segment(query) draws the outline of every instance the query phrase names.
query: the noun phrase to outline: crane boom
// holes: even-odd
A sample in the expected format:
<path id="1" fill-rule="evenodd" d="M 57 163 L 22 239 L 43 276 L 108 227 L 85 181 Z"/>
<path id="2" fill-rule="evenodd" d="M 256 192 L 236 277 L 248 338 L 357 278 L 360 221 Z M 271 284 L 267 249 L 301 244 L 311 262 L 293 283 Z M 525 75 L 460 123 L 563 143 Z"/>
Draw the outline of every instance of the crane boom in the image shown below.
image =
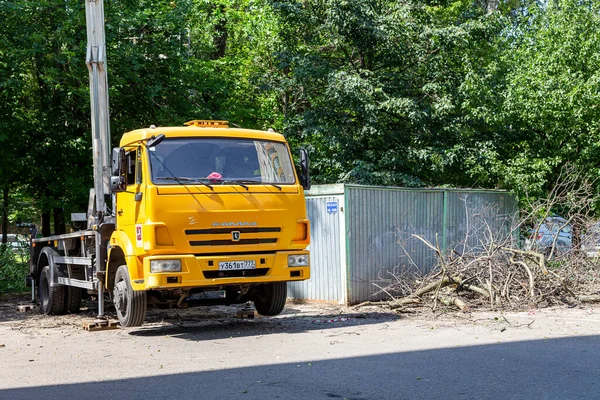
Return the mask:
<path id="1" fill-rule="evenodd" d="M 110 134 L 108 88 L 104 18 L 104 9 L 103 0 L 86 0 L 86 8 L 87 49 L 86 62 L 89 71 L 90 89 L 92 135 L 94 180 L 95 203 L 95 224 L 99 224 L 106 209 L 105 196 L 110 194 Z"/>
<path id="2" fill-rule="evenodd" d="M 89 72 L 92 137 L 94 188 L 88 208 L 88 228 L 91 223 L 95 231 L 95 253 L 97 257 L 96 261 L 102 266 L 104 264 L 107 252 L 106 245 L 103 245 L 100 227 L 103 222 L 106 211 L 106 196 L 110 194 L 110 134 L 108 88 L 106 54 L 104 12 L 104 5 L 103 0 L 86 0 L 86 21 L 87 41 L 86 62 Z M 104 316 L 104 303 L 103 298 L 101 294 L 98 298 L 98 316 Z M 101 279 L 96 279 L 98 293 L 103 293 L 103 284 Z M 102 273 L 103 266 L 97 270 Z"/>

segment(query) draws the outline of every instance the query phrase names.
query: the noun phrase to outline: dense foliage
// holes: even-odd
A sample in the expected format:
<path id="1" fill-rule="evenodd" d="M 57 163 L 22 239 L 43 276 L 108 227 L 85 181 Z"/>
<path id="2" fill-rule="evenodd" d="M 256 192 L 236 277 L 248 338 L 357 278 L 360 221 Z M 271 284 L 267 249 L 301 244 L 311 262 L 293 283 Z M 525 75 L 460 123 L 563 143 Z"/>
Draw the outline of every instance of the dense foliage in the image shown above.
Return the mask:
<path id="1" fill-rule="evenodd" d="M 105 7 L 113 145 L 125 130 L 150 125 L 180 124 L 191 119 L 225 119 L 246 128 L 273 128 L 284 133 L 295 147 L 304 146 L 310 149 L 314 183 L 349 182 L 409 186 L 503 187 L 524 196 L 541 196 L 565 163 L 584 168 L 593 180 L 600 171 L 597 157 L 600 136 L 600 7 L 596 1 L 582 0 L 531 1 L 403 0 L 176 0 L 168 2 L 155 0 L 105 1 Z M 80 0 L 0 1 L 0 179 L 0 189 L 9 195 L 3 203 L 6 218 L 14 225 L 18 220 L 60 219 L 72 212 L 85 210 L 91 179 L 91 149 L 84 2 Z"/>
<path id="2" fill-rule="evenodd" d="M 29 271 L 29 266 L 26 255 L 26 249 L 20 249 L 17 251 L 0 244 L 0 294 L 9 291 L 15 291 L 22 292 L 27 290 L 24 278 Z"/>

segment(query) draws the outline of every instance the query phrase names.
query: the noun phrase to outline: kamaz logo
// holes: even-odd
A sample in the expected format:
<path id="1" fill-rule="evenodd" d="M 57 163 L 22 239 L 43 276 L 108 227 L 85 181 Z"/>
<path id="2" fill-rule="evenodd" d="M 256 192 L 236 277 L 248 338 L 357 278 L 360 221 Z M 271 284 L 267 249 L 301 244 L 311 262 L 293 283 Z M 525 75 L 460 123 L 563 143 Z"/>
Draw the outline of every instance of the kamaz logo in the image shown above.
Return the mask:
<path id="1" fill-rule="evenodd" d="M 238 222 L 213 222 L 212 226 L 215 227 L 231 227 L 250 226 L 257 226 L 257 222 L 252 222 L 240 221 Z"/>

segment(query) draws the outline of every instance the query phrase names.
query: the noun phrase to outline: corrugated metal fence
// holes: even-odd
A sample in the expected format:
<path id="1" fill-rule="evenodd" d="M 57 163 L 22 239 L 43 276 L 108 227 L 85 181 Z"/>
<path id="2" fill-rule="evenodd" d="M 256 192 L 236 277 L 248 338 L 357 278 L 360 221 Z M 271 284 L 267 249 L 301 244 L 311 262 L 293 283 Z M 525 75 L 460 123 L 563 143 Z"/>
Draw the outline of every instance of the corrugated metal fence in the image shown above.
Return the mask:
<path id="1" fill-rule="evenodd" d="M 398 277 L 409 277 L 416 272 L 425 273 L 431 270 L 436 264 L 434 253 L 417 235 L 434 245 L 438 244 L 442 248 L 476 248 L 480 237 L 488 232 L 507 231 L 510 225 L 508 221 L 516 212 L 516 199 L 506 192 L 498 191 L 445 189 L 414 189 L 342 185 L 317 185 L 307 193 L 307 206 L 308 216 L 311 221 L 311 280 L 289 284 L 289 296 L 295 298 L 332 301 L 352 304 L 367 300 L 386 298 L 382 290 Z"/>
<path id="2" fill-rule="evenodd" d="M 311 244 L 309 248 L 311 252 L 311 278 L 307 281 L 288 283 L 288 296 L 294 298 L 334 301 L 344 303 L 345 293 L 344 276 L 342 276 L 343 268 L 341 268 L 345 259 L 345 242 L 342 238 L 343 232 L 342 213 L 327 213 L 327 203 L 343 203 L 343 196 L 337 196 L 316 197 L 306 202 L 311 228 Z"/>

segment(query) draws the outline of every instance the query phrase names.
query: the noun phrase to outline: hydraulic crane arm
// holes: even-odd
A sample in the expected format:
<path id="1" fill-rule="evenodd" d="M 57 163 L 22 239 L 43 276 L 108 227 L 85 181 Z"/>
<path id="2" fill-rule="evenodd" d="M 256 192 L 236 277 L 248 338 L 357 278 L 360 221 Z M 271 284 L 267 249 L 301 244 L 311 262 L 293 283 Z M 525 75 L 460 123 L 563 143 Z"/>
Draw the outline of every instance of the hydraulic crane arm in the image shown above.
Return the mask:
<path id="1" fill-rule="evenodd" d="M 108 88 L 104 20 L 104 11 L 103 0 L 85 0 L 86 6 L 87 49 L 86 62 L 89 72 L 90 87 L 93 160 L 95 203 L 95 211 L 94 219 L 96 225 L 100 223 L 106 210 L 105 196 L 110 194 L 110 134 Z"/>
<path id="2" fill-rule="evenodd" d="M 86 19 L 87 41 L 86 63 L 89 71 L 91 107 L 94 188 L 88 208 L 88 228 L 92 227 L 95 231 L 95 251 L 97 267 L 97 272 L 104 272 L 107 255 L 107 248 L 103 242 L 101 225 L 105 222 L 106 204 L 106 196 L 110 194 L 110 132 L 108 90 L 105 35 L 104 12 L 103 0 L 86 0 Z M 104 316 L 104 301 L 102 275 L 99 275 L 95 280 L 98 292 L 98 317 Z"/>

